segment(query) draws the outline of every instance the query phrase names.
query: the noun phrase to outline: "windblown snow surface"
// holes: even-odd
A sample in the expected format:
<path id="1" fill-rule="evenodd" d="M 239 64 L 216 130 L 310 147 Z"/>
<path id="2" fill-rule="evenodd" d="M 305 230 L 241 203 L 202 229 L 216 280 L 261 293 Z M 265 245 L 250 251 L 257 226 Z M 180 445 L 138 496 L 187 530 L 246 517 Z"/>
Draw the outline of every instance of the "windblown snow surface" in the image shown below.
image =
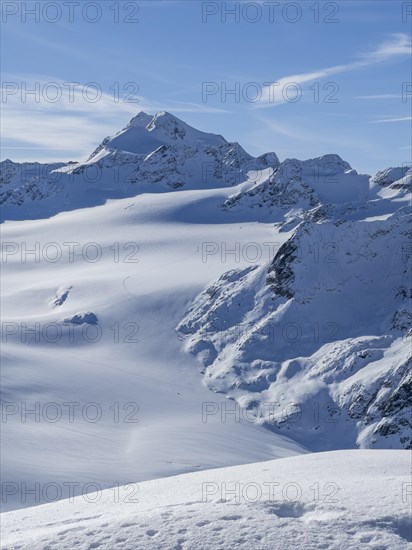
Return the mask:
<path id="1" fill-rule="evenodd" d="M 38 550 L 58 548 L 105 549 L 212 549 L 216 548 L 275 549 L 297 548 L 303 550 L 316 548 L 357 549 L 410 548 L 410 506 L 408 502 L 410 486 L 410 465 L 403 451 L 351 450 L 314 454 L 189 474 L 109 490 L 97 495 L 89 495 L 89 499 L 95 498 L 95 504 L 88 503 L 81 497 L 3 515 L 4 549 L 27 548 Z"/>
<path id="2" fill-rule="evenodd" d="M 303 161 L 288 158 L 281 163 L 274 152 L 255 158 L 221 136 L 198 131 L 168 113 L 138 114 L 119 134 L 105 139 L 85 162 L 62 164 L 0 162 L 2 225 L 2 523 L 4 548 L 285 548 L 406 548 L 410 546 L 411 464 L 411 216 L 410 209 L 411 171 L 404 167 L 387 168 L 372 177 L 359 174 L 336 154 Z"/>

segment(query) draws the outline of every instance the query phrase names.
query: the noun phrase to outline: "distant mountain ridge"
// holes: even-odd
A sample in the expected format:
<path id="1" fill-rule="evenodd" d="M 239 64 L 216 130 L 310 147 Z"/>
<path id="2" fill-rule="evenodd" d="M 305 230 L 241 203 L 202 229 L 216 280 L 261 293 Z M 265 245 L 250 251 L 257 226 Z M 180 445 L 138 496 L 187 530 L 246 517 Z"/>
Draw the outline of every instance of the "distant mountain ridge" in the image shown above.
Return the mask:
<path id="1" fill-rule="evenodd" d="M 105 138 L 84 162 L 56 163 L 15 163 L 8 159 L 0 162 L 0 204 L 2 208 L 2 219 L 18 219 L 47 217 L 63 211 L 102 204 L 108 199 L 126 197 L 149 192 L 155 193 L 181 189 L 202 189 L 244 185 L 222 204 L 223 211 L 254 210 L 259 219 L 281 219 L 286 227 L 303 218 L 308 209 L 325 204 L 338 204 L 365 200 L 373 188 L 375 193 L 382 188 L 392 191 L 396 181 L 398 192 L 406 185 L 404 179 L 408 171 L 408 167 L 388 168 L 373 176 L 360 175 L 335 153 L 308 160 L 286 159 L 281 163 L 274 151 L 253 158 L 236 142 L 229 142 L 221 135 L 199 131 L 169 113 L 162 111 L 153 116 L 141 111 L 115 136 Z"/>

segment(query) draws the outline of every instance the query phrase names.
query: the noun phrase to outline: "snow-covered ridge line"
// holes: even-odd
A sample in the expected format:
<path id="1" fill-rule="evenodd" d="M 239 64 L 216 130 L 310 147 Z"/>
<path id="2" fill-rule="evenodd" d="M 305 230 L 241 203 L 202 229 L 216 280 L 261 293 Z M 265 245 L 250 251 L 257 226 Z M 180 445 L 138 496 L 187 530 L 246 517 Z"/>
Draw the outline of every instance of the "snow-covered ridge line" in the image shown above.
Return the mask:
<path id="1" fill-rule="evenodd" d="M 253 157 L 236 142 L 230 143 L 220 135 L 199 131 L 168 112 L 160 112 L 153 116 L 140 111 L 116 136 L 105 138 L 84 162 L 43 164 L 33 163 L 17 163 L 7 160 L 0 163 L 0 202 L 3 219 L 43 218 L 64 211 L 102 204 L 109 198 L 129 197 L 148 192 L 154 193 L 172 191 L 178 189 L 203 189 L 226 188 L 243 184 L 222 206 L 228 213 L 253 209 L 255 217 L 286 218 L 288 224 L 301 217 L 305 211 L 321 204 L 331 203 L 340 204 L 365 200 L 384 189 L 387 194 L 405 191 L 409 184 L 405 179 L 407 168 L 393 168 L 381 171 L 369 181 L 369 175 L 360 175 L 335 153 L 308 160 L 286 159 L 281 164 L 275 152 Z"/>
<path id="2" fill-rule="evenodd" d="M 3 219 L 19 218 L 19 206 L 34 217 L 43 217 L 45 212 L 52 214 L 75 208 L 100 204 L 108 198 L 133 196 L 145 192 L 163 192 L 182 188 L 189 189 L 198 189 L 226 187 L 242 183 L 248 179 L 248 172 L 278 167 L 279 161 L 275 153 L 268 153 L 255 158 L 250 155 L 237 143 L 229 143 L 222 136 L 199 131 L 167 112 L 161 112 L 153 116 L 141 112 L 124 128 L 113 137 L 106 137 L 85 162 L 53 165 L 39 165 L 37 173 L 24 178 L 24 166 L 5 161 L 0 164 L 1 176 L 4 186 L 0 201 L 3 206 Z M 22 177 L 12 177 L 12 171 L 23 173 Z"/>

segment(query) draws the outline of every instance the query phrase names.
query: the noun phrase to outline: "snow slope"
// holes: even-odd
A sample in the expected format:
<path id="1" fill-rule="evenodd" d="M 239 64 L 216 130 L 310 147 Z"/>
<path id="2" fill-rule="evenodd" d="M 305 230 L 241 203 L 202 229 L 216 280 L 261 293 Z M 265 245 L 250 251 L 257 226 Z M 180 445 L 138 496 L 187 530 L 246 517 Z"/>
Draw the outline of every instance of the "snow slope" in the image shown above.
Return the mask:
<path id="1" fill-rule="evenodd" d="M 200 472 L 113 489 L 26 510 L 2 514 L 3 550 L 26 548 L 35 550 L 72 548 L 131 549 L 199 550 L 217 548 L 238 548 L 264 550 L 296 548 L 302 550 L 321 548 L 340 550 L 376 549 L 399 550 L 411 548 L 411 457 L 401 451 L 342 451 L 307 455 L 248 465 Z"/>
<path id="2" fill-rule="evenodd" d="M 203 244 L 212 241 L 234 248 L 236 242 L 269 242 L 273 240 L 272 225 L 238 222 L 218 208 L 231 189 L 196 191 L 179 191 L 111 201 L 102 206 L 63 213 L 46 220 L 4 223 L 2 227 L 3 247 L 2 287 L 3 291 L 3 332 L 2 399 L 8 411 L 17 406 L 18 411 L 7 415 L 2 427 L 3 444 L 2 463 L 3 480 L 18 483 L 19 491 L 2 502 L 5 509 L 37 504 L 33 496 L 22 502 L 20 483 L 76 480 L 83 484 L 94 481 L 106 487 L 116 483 L 134 482 L 178 473 L 268 459 L 305 452 L 305 448 L 283 436 L 275 437 L 265 429 L 250 422 L 238 422 L 229 417 L 226 423 L 217 416 L 202 418 L 202 403 L 215 402 L 224 410 L 228 402 L 225 396 L 216 396 L 203 386 L 196 360 L 183 351 L 175 329 L 188 305 L 201 290 L 228 268 L 247 264 L 247 259 L 230 256 L 224 263 L 218 253 L 203 261 Z M 96 402 L 103 416 L 98 422 L 89 422 L 82 413 L 83 405 Z M 79 317 L 88 313 L 96 315 L 97 325 L 78 325 Z M 63 415 L 57 422 L 48 421 L 57 413 L 44 408 L 55 401 Z M 129 402 L 139 407 L 135 422 L 126 422 L 126 417 L 134 411 L 133 406 L 122 410 Z M 31 414 L 24 423 L 23 405 L 32 411 L 38 403 L 39 418 Z M 72 423 L 67 403 L 79 402 Z M 115 422 L 112 406 L 120 403 L 120 421 Z M 85 248 L 88 243 L 99 243 L 101 258 L 96 262 L 96 247 Z M 77 243 L 71 256 L 67 242 Z M 119 259 L 115 261 L 115 243 L 119 243 Z M 39 253 L 25 255 L 24 250 L 35 250 Z M 90 408 L 90 418 L 96 411 Z"/>

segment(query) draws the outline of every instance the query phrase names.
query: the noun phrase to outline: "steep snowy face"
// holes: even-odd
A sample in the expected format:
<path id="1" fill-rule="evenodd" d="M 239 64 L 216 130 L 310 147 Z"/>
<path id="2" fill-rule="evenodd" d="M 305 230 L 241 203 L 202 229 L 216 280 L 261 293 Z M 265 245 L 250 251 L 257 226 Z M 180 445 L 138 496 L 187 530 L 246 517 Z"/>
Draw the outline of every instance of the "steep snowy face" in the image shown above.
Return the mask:
<path id="1" fill-rule="evenodd" d="M 197 147 L 207 145 L 219 147 L 227 144 L 227 141 L 220 135 L 202 132 L 190 126 L 181 120 L 167 112 L 160 112 L 155 115 L 146 127 L 149 132 L 166 143 L 172 144 L 180 140 L 185 142 L 187 146 Z"/>
<path id="2" fill-rule="evenodd" d="M 371 178 L 370 182 L 372 190 L 376 193 L 377 196 L 381 198 L 394 199 L 404 197 L 412 192 L 412 168 L 407 166 L 400 167 L 390 168 L 381 171 Z"/>
<path id="3" fill-rule="evenodd" d="M 128 126 L 138 126 L 145 127 L 149 125 L 153 118 L 153 116 L 143 111 L 140 111 L 136 116 L 132 118 Z"/>
<path id="4" fill-rule="evenodd" d="M 270 263 L 227 273 L 199 296 L 177 329 L 185 339 L 186 350 L 198 356 L 203 364 L 206 384 L 213 390 L 226 393 L 255 419 L 313 449 L 347 448 L 356 445 L 363 447 L 411 447 L 412 383 L 410 349 L 412 330 L 411 214 L 406 206 L 384 219 L 371 221 L 331 219 L 320 223 L 313 219 L 301 223 Z"/>

